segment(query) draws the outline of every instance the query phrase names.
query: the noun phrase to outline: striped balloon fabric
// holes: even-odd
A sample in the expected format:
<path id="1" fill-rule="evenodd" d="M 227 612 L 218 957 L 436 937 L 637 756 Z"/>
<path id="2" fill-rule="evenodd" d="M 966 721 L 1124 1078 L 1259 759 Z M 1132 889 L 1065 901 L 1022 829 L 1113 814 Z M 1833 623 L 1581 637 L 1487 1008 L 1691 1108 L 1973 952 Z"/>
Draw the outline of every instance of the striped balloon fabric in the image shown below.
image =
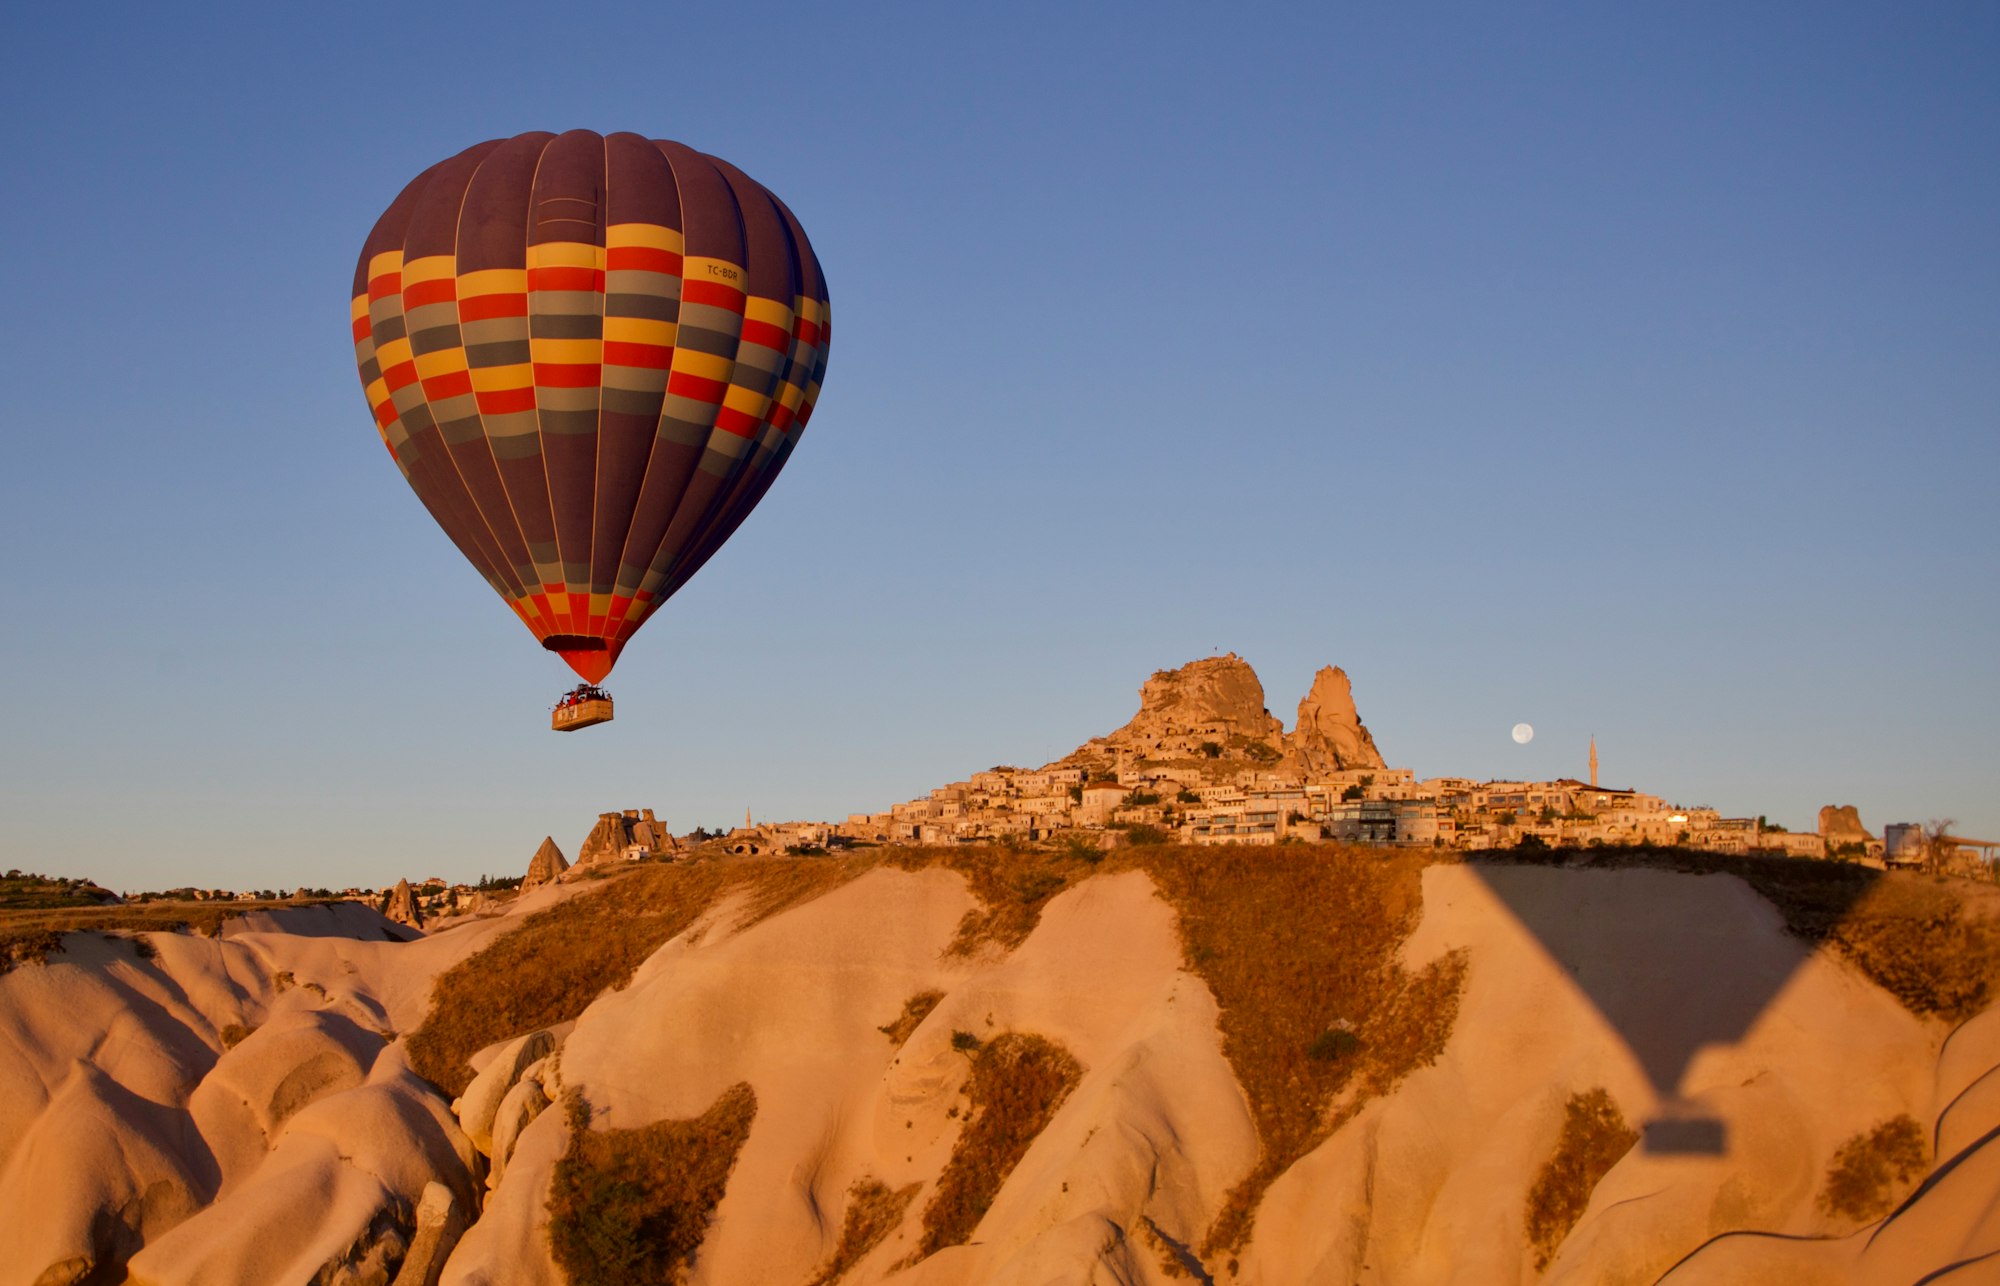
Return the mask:
<path id="1" fill-rule="evenodd" d="M 384 443 L 430 514 L 541 642 L 590 683 L 605 678 L 629 638 L 733 533 L 778 475 L 808 421 L 825 372 L 830 316 L 824 278 L 803 230 L 785 204 L 730 164 L 674 142 L 573 130 L 484 142 L 428 169 L 402 191 L 368 235 L 355 274 L 352 321 L 359 374 Z"/>

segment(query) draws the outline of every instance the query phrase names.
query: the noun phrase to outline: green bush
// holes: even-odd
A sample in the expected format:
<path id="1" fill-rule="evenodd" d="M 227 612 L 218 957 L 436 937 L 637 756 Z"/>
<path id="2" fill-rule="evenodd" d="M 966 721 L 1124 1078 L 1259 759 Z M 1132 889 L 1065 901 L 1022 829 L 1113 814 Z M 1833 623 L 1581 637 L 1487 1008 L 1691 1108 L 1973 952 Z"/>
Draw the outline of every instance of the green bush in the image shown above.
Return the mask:
<path id="1" fill-rule="evenodd" d="M 1346 1057 L 1359 1051 L 1361 1044 L 1360 1038 L 1350 1031 L 1342 1029 L 1328 1029 L 1312 1041 L 1307 1050 L 1308 1057 L 1318 1061 L 1330 1061 Z"/>
<path id="2" fill-rule="evenodd" d="M 1105 854 L 1096 837 L 1089 834 L 1071 834 L 1064 837 L 1058 849 L 1063 856 L 1090 865 L 1096 865 L 1102 862 Z"/>

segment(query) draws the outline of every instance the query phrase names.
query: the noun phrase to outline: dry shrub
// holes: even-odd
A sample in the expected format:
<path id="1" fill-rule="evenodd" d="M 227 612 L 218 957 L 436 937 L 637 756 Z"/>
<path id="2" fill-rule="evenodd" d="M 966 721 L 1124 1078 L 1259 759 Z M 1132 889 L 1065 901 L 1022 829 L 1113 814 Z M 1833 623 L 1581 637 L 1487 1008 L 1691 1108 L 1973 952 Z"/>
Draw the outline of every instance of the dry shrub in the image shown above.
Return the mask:
<path id="1" fill-rule="evenodd" d="M 902 1013 L 890 1022 L 878 1028 L 898 1047 L 902 1046 L 916 1029 L 944 998 L 944 993 L 937 990 L 926 990 L 909 997 L 904 1003 Z"/>
<path id="2" fill-rule="evenodd" d="M 1039 1036 L 1007 1031 L 983 1043 L 974 1058 L 968 1093 L 973 1107 L 923 1217 L 924 1235 L 913 1260 L 968 1240 L 1015 1166 L 1082 1077 L 1081 1065 L 1060 1045 Z"/>
<path id="3" fill-rule="evenodd" d="M 831 1261 L 809 1282 L 807 1286 L 831 1286 L 864 1258 L 900 1224 L 909 1204 L 922 1185 L 914 1183 L 893 1191 L 877 1179 L 871 1177 L 855 1183 L 850 1190 L 840 1239 Z"/>
<path id="4" fill-rule="evenodd" d="M 573 1092 L 564 1100 L 571 1131 L 569 1146 L 554 1168 L 547 1201 L 550 1246 L 554 1257 L 574 1286 L 626 1286 L 630 1283 L 680 1281 L 700 1245 L 756 1112 L 756 1095 L 746 1082 L 727 1089 L 702 1116 L 689 1120 L 664 1121 L 632 1129 L 590 1130 L 590 1113 L 580 1094 Z"/>
<path id="5" fill-rule="evenodd" d="M 1583 1213 L 1597 1184 L 1639 1140 L 1606 1089 L 1600 1087 L 1569 1096 L 1563 1124 L 1554 1151 L 1539 1172 L 1526 1201 L 1525 1226 L 1529 1242 L 1535 1250 L 1537 1271 L 1547 1267 L 1548 1262 Z"/>
<path id="6" fill-rule="evenodd" d="M 63 934 L 57 931 L 28 929 L 0 933 L 0 975 L 19 965 L 46 963 L 50 955 L 63 952 Z"/>
<path id="7" fill-rule="evenodd" d="M 443 973 L 434 983 L 430 1013 L 408 1042 L 413 1068 L 453 1097 L 461 1093 L 472 1078 L 468 1057 L 487 1045 L 574 1018 L 605 990 L 624 986 L 641 963 L 663 944 L 683 932 L 726 894 L 739 891 L 746 895 L 745 926 L 830 890 L 873 865 L 873 857 L 843 859 L 803 858 L 748 862 L 707 861 L 642 865 L 603 880 L 599 887 L 538 911 L 492 944 Z"/>
<path id="8" fill-rule="evenodd" d="M 1870 977 L 1916 1015 L 1936 1015 L 1955 1024 L 1983 1010 L 1995 991 L 1995 980 L 2000 977 L 2000 938 L 1990 920 L 1970 914 L 1952 886 L 1932 883 L 1919 876 L 1894 873 L 1871 888 L 1829 935 L 1834 944 Z"/>
<path id="9" fill-rule="evenodd" d="M 234 1023 L 224 1026 L 218 1034 L 224 1050 L 232 1049 L 250 1036 L 257 1028 L 256 1026 Z"/>
<path id="10" fill-rule="evenodd" d="M 1824 1187 L 1817 1200 L 1822 1212 L 1864 1224 L 1883 1217 L 1910 1192 L 1929 1167 L 1923 1129 L 1913 1117 L 1903 1114 L 1882 1122 L 1872 1130 L 1855 1135 L 1837 1149 L 1827 1171 Z"/>
<path id="11" fill-rule="evenodd" d="M 1465 964 L 1462 955 L 1447 956 L 1413 975 L 1396 962 L 1400 945 L 1415 924 L 1421 905 L 1421 856 L 1330 845 L 1287 845 L 1283 850 L 1233 845 L 1134 850 L 1130 862 L 1147 872 L 1177 913 L 1188 966 L 1206 981 L 1219 1003 L 1225 1052 L 1249 1101 L 1261 1144 L 1258 1165 L 1230 1194 L 1204 1245 L 1203 1254 L 1239 1247 L 1249 1235 L 1257 1204 L 1272 1181 L 1371 1098 L 1387 1093 L 1405 1074 L 1434 1060 L 1452 1031 Z"/>

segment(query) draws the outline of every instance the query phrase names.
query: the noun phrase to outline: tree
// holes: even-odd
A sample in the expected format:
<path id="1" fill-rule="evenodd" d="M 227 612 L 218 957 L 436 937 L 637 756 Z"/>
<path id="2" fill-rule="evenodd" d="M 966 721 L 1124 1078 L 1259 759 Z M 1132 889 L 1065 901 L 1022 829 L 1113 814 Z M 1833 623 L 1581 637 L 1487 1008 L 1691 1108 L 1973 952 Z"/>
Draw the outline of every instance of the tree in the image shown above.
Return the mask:
<path id="1" fill-rule="evenodd" d="M 1949 833 L 1956 824 L 1955 819 L 1931 819 L 1923 829 L 1923 848 L 1924 868 L 1927 874 L 1942 875 L 1951 859 L 1957 856 L 1959 844 Z"/>

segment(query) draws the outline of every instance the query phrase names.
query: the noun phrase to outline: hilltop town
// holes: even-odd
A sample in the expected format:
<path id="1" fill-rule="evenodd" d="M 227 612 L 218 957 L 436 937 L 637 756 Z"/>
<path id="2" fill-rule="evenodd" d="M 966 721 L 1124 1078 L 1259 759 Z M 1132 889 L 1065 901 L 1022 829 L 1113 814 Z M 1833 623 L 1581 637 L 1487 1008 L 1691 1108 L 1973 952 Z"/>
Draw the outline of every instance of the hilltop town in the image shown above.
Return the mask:
<path id="1" fill-rule="evenodd" d="M 1595 745 L 1589 749 L 1590 779 L 1480 780 L 1454 776 L 1418 777 L 1412 768 L 1389 766 L 1357 711 L 1348 674 L 1333 665 L 1318 671 L 1289 731 L 1267 708 L 1262 683 L 1249 664 L 1231 652 L 1155 673 L 1140 688 L 1140 709 L 1126 725 L 1038 768 L 995 766 L 879 812 L 854 813 L 839 821 L 745 822 L 725 832 L 674 833 L 649 807 L 601 813 L 569 862 L 553 837 L 544 839 L 524 876 L 453 883 L 438 877 L 388 888 L 299 889 L 293 897 L 362 901 L 409 925 L 486 909 L 497 895 L 562 879 L 583 879 L 613 863 L 681 858 L 699 851 L 738 856 L 807 855 L 857 846 L 1069 842 L 1108 848 L 1127 843 L 1268 844 L 1321 841 L 1473 851 L 1542 846 L 1671 845 L 1721 854 L 1767 854 L 1913 866 L 1936 858 L 1940 837 L 1915 823 L 1890 823 L 1879 836 L 1865 829 L 1854 805 L 1824 806 L 1810 832 L 1597 781 Z M 1944 857 L 1969 869 L 1993 857 L 1993 843 L 1949 836 Z M 279 892 L 178 889 L 144 896 L 194 900 L 271 899 Z"/>
<path id="2" fill-rule="evenodd" d="M 1160 838 L 1195 844 L 1268 844 L 1317 840 L 1472 850 L 1535 846 L 1662 844 L 1730 854 L 1761 852 L 1876 862 L 1917 859 L 1926 839 L 1916 824 L 1891 824 L 1881 838 L 1866 832 L 1853 805 L 1822 807 L 1814 832 L 1792 832 L 1758 817 L 1726 817 L 1712 807 L 1683 805 L 1641 790 L 1599 784 L 1592 746 L 1591 780 L 1477 780 L 1451 776 L 1419 778 L 1411 768 L 1388 766 L 1355 706 L 1350 679 L 1338 666 L 1319 670 L 1289 732 L 1266 708 L 1262 684 L 1250 665 L 1232 653 L 1157 672 L 1142 685 L 1140 710 L 1127 725 L 1037 769 L 997 766 L 880 812 L 850 815 L 842 822 L 771 822 L 737 828 L 721 841 L 731 853 L 804 852 L 850 844 L 935 844 L 1040 841 L 1081 833 L 1104 845 Z"/>

